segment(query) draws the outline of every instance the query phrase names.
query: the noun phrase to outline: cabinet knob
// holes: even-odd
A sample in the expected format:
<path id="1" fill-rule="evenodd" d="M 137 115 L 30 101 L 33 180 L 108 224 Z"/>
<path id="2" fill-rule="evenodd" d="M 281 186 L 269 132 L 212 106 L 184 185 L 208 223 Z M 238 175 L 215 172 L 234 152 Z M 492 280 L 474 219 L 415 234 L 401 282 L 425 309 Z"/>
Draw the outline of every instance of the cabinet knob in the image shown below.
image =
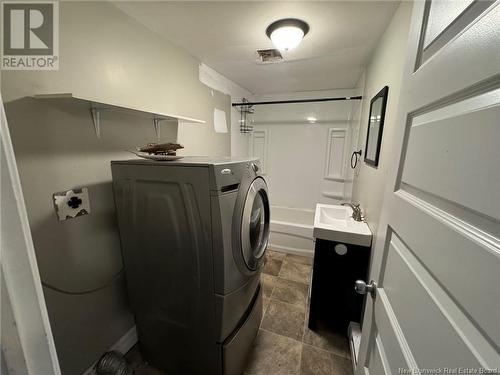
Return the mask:
<path id="1" fill-rule="evenodd" d="M 377 285 L 375 281 L 371 280 L 369 284 L 366 284 L 366 282 L 362 280 L 359 280 L 355 281 L 355 291 L 359 294 L 364 295 L 368 293 L 373 297 L 371 298 L 375 298 Z"/>

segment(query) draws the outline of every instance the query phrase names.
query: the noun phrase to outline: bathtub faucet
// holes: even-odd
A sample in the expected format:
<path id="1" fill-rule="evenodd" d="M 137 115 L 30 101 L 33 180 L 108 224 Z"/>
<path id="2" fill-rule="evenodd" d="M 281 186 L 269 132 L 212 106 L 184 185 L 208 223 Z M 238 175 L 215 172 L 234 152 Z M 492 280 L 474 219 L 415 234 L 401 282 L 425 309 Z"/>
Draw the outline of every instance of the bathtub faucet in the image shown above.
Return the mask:
<path id="1" fill-rule="evenodd" d="M 356 204 L 345 202 L 340 204 L 343 206 L 350 206 L 352 209 L 353 210 L 352 217 L 354 220 L 359 222 L 363 221 L 363 218 L 361 209 L 359 204 Z"/>

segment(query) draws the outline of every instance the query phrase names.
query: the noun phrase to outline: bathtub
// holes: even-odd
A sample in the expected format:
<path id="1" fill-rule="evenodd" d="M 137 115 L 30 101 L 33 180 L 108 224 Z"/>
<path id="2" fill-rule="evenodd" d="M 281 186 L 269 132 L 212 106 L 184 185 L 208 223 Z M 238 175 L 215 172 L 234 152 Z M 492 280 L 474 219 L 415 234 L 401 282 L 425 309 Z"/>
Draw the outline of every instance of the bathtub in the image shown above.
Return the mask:
<path id="1" fill-rule="evenodd" d="M 271 206 L 270 237 L 268 249 L 289 253 L 307 256 L 313 256 L 314 250 L 313 234 L 314 210 L 299 209 L 275 206 Z"/>

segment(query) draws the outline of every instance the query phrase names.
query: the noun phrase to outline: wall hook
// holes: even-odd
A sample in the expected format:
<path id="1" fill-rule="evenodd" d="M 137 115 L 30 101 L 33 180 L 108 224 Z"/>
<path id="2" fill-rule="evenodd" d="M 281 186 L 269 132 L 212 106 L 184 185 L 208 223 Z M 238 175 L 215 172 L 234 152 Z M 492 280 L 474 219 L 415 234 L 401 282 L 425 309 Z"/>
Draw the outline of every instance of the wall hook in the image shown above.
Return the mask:
<path id="1" fill-rule="evenodd" d="M 360 151 L 354 151 L 351 156 L 351 162 L 350 160 L 351 168 L 354 169 L 355 169 L 358 163 L 359 158 L 361 158 L 362 154 L 362 150 L 358 150 Z"/>

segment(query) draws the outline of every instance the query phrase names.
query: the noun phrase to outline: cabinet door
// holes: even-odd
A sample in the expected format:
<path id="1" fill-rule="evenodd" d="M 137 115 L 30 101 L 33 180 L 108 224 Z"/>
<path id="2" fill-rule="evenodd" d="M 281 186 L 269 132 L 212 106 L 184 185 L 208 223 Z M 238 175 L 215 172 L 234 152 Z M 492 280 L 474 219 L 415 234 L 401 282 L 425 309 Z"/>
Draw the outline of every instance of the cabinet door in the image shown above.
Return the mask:
<path id="1" fill-rule="evenodd" d="M 358 279 L 363 279 L 367 277 L 370 254 L 370 248 L 354 245 L 316 239 L 316 244 L 312 285 L 311 300 L 310 329 L 314 329 L 316 322 L 320 323 L 345 333 L 350 321 L 360 322 L 364 297 L 354 292 L 354 282 Z"/>

